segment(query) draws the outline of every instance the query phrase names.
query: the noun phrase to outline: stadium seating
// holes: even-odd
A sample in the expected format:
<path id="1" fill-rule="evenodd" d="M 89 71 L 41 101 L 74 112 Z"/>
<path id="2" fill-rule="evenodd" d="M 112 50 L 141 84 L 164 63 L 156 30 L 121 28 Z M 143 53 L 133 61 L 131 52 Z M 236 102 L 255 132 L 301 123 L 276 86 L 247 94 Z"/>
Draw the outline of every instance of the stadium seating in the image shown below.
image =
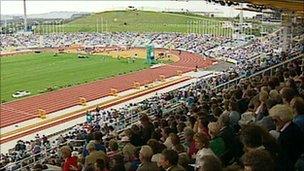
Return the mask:
<path id="1" fill-rule="evenodd" d="M 193 170 L 189 164 L 193 164 L 198 167 L 217 162 L 227 168 L 234 162 L 240 168 L 244 165 L 253 167 L 254 162 L 267 163 L 264 170 L 294 170 L 303 159 L 304 150 L 303 113 L 304 80 L 303 69 L 303 45 L 299 41 L 287 55 L 271 49 L 279 49 L 281 44 L 280 35 L 273 34 L 263 40 L 254 40 L 246 44 L 240 45 L 236 43 L 238 47 L 223 50 L 218 53 L 211 50 L 209 54 L 215 54 L 227 58 L 235 59 L 238 65 L 215 76 L 200 80 L 195 84 L 155 96 L 138 103 L 126 105 L 120 109 L 102 110 L 98 108 L 90 113 L 94 120 L 85 122 L 58 136 L 56 140 L 50 141 L 47 137 L 38 135 L 34 141 L 19 141 L 11 154 L 1 154 L 1 166 L 15 170 L 30 164 L 56 165 L 60 167 L 66 161 L 58 155 L 64 145 L 72 145 L 67 157 L 71 159 L 71 155 L 80 159 L 88 156 L 95 150 L 90 147 L 91 142 L 99 152 L 106 148 L 105 156 L 118 160 L 122 157 L 122 164 L 128 170 L 136 170 L 142 159 L 138 154 L 141 147 L 140 155 L 149 150 L 147 158 L 157 163 L 159 167 L 167 167 L 159 161 L 159 155 L 169 160 L 168 154 L 179 156 L 178 164 L 186 170 Z M 158 47 L 163 47 L 172 43 L 176 49 L 181 49 L 201 54 L 211 49 L 232 41 L 226 38 L 194 35 L 189 34 L 184 37 L 175 33 L 156 33 L 151 35 L 151 42 Z M 53 46 L 46 42 L 61 42 L 72 43 L 82 40 L 91 45 L 108 43 L 118 45 L 143 44 L 148 36 L 144 34 L 130 33 L 105 33 L 101 34 L 91 33 L 74 34 L 70 33 L 65 35 L 51 35 L 46 38 L 45 46 Z M 4 45 L 8 47 L 35 45 L 35 35 L 17 41 L 18 36 L 10 35 Z M 260 58 L 253 59 L 262 53 L 269 54 L 261 64 Z M 90 167 L 85 160 L 78 165 L 79 169 Z M 113 170 L 119 163 L 109 163 L 108 167 Z M 21 42 L 28 38 L 33 38 L 30 43 Z M 110 90 L 111 95 L 117 94 L 114 89 Z M 114 147 L 117 142 L 119 143 L 118 150 Z M 159 80 L 166 79 L 159 75 Z M 86 149 L 87 144 L 89 148 L 89 153 Z M 295 136 L 292 131 L 297 132 Z"/>

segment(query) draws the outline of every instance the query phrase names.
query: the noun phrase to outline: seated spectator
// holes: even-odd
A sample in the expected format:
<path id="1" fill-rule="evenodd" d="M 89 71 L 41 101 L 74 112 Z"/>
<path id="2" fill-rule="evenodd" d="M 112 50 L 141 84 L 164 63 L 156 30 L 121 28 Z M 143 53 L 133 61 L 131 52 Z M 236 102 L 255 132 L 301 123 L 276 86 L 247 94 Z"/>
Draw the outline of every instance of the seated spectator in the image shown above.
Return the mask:
<path id="1" fill-rule="evenodd" d="M 200 159 L 199 164 L 197 168 L 197 171 L 221 171 L 223 170 L 222 167 L 221 161 L 215 156 L 211 155 L 208 155 L 204 156 Z"/>
<path id="2" fill-rule="evenodd" d="M 281 96 L 284 104 L 290 104 L 290 102 L 296 95 L 295 91 L 291 88 L 289 87 L 283 87 L 280 91 Z"/>
<path id="3" fill-rule="evenodd" d="M 77 159 L 77 157 L 73 156 L 71 156 L 71 152 L 72 152 L 71 148 L 67 146 L 62 146 L 64 147 L 61 147 L 60 151 L 64 160 L 65 160 L 63 165 L 62 168 L 63 171 L 73 171 L 78 170 Z"/>
<path id="4" fill-rule="evenodd" d="M 271 130 L 275 130 L 275 124 L 269 115 L 268 112 L 275 104 L 276 106 L 276 102 L 274 100 L 270 99 L 269 98 L 266 102 L 267 112 L 263 113 L 265 114 L 261 120 L 257 121 L 257 125 L 261 126 L 269 131 Z"/>
<path id="5" fill-rule="evenodd" d="M 152 148 L 149 146 L 145 145 L 143 146 L 142 146 L 139 154 L 139 158 L 141 162 L 141 163 L 138 168 L 137 171 L 158 171 L 159 169 L 156 164 L 157 163 L 151 162 L 151 160 L 153 153 Z"/>
<path id="6" fill-rule="evenodd" d="M 172 133 L 171 132 L 169 136 L 171 137 L 171 141 L 173 146 L 172 145 L 171 149 L 176 151 L 176 147 L 180 145 L 181 145 L 180 142 L 179 136 L 175 135 L 177 134 Z"/>
<path id="7" fill-rule="evenodd" d="M 169 136 L 171 132 L 171 129 L 168 127 L 164 127 L 166 128 L 163 128 L 161 133 L 162 135 L 162 139 L 164 143 L 163 143 L 168 149 L 172 148 L 173 144 L 172 143 L 171 137 Z"/>
<path id="8" fill-rule="evenodd" d="M 164 151 L 163 149 L 161 160 L 160 162 L 162 167 L 167 171 L 185 171 L 185 169 L 178 165 L 178 155 L 176 151 L 172 150 L 165 149 Z"/>
<path id="9" fill-rule="evenodd" d="M 290 105 L 293 109 L 293 112 L 294 116 L 293 121 L 302 131 L 304 134 L 304 101 L 302 97 L 296 97 L 291 100 Z"/>
<path id="10" fill-rule="evenodd" d="M 118 154 L 114 156 L 112 161 L 110 162 L 114 163 L 112 165 L 112 169 L 111 167 L 110 171 L 126 171 L 124 163 L 124 157 L 120 154 Z"/>
<path id="11" fill-rule="evenodd" d="M 106 165 L 105 161 L 101 159 L 97 159 L 95 163 L 95 171 L 109 171 L 106 166 Z"/>
<path id="12" fill-rule="evenodd" d="M 273 160 L 268 152 L 260 149 L 261 150 L 254 150 L 246 152 L 243 158 L 244 171 L 274 171 L 275 169 L 274 161 Z"/>
<path id="13" fill-rule="evenodd" d="M 218 122 L 220 129 L 220 131 L 218 135 L 218 137 L 220 137 L 224 140 L 226 149 L 227 151 L 223 157 L 222 155 L 223 164 L 226 165 L 234 160 L 238 157 L 239 153 L 237 147 L 239 142 L 237 142 L 235 132 L 234 134 L 233 130 L 229 124 L 230 123 L 230 119 L 228 115 L 224 114 L 223 114 L 219 117 Z"/>
<path id="14" fill-rule="evenodd" d="M 144 143 L 143 142 L 141 138 L 141 132 L 139 127 L 135 124 L 131 126 L 131 130 L 130 134 L 125 134 L 128 136 L 129 136 L 131 144 L 133 144 L 135 146 L 140 146 Z"/>
<path id="15" fill-rule="evenodd" d="M 282 103 L 282 99 L 278 91 L 276 90 L 271 90 L 269 93 L 269 99 L 271 99 L 277 104 L 281 104 Z"/>
<path id="16" fill-rule="evenodd" d="M 198 150 L 196 147 L 194 138 L 193 138 L 195 133 L 194 132 L 191 128 L 186 127 L 184 130 L 185 142 L 185 146 L 187 149 L 187 153 L 190 158 L 194 158 L 194 157 Z"/>
<path id="17" fill-rule="evenodd" d="M 93 140 L 89 141 L 95 144 L 95 147 L 96 151 L 100 151 L 100 150 L 106 153 L 106 148 L 102 141 L 102 133 L 100 132 L 94 132 L 93 135 Z M 86 148 L 84 148 L 83 155 L 85 158 L 88 154 L 88 152 Z"/>
<path id="18" fill-rule="evenodd" d="M 108 156 L 111 161 L 115 155 L 120 154 L 122 153 L 119 151 L 119 147 L 117 142 L 116 141 L 112 139 L 112 140 L 109 141 L 109 149 L 111 149 L 107 152 L 107 156 Z"/>
<path id="19" fill-rule="evenodd" d="M 278 160 L 278 170 L 294 170 L 294 166 L 296 162 L 304 151 L 304 137 L 303 133 L 297 125 L 292 121 L 293 117 L 292 109 L 289 106 L 285 105 L 277 105 L 270 109 L 269 113 L 276 125 L 276 129 L 280 132 L 280 134 L 278 138 L 278 143 L 281 149 L 279 153 Z"/>
<path id="20" fill-rule="evenodd" d="M 131 167 L 130 165 L 129 171 L 136 171 L 140 164 L 141 163 L 139 157 L 140 149 L 141 149 L 140 147 L 136 147 L 134 151 L 133 158 L 131 162 Z"/>
<path id="21" fill-rule="evenodd" d="M 85 157 L 85 166 L 90 165 L 88 164 L 92 164 L 94 165 L 96 163 L 97 159 L 101 159 L 106 162 L 110 161 L 108 160 L 108 156 L 102 151 L 96 151 L 95 146 L 95 144 L 91 142 L 87 144 L 87 147 L 86 147 L 89 152 L 89 155 Z"/>
<path id="22" fill-rule="evenodd" d="M 195 162 L 197 167 L 198 165 L 198 163 L 200 159 L 204 156 L 209 155 L 213 155 L 215 156 L 214 152 L 209 148 L 209 140 L 207 136 L 205 134 L 201 133 L 196 133 L 194 136 L 195 144 L 197 149 L 199 150 L 196 155 L 196 159 Z"/>
<path id="23" fill-rule="evenodd" d="M 268 93 L 265 91 L 261 91 L 259 94 L 259 98 L 260 104 L 258 108 L 257 108 L 255 112 L 256 116 L 256 120 L 258 121 L 262 119 L 263 117 L 268 115 L 267 112 L 268 114 L 266 103 L 268 99 Z"/>
<path id="24" fill-rule="evenodd" d="M 221 157 L 226 151 L 225 144 L 224 140 L 220 137 L 216 136 L 218 135 L 220 130 L 219 126 L 217 122 L 212 122 L 208 124 L 209 134 L 211 137 L 211 141 L 210 139 L 209 145 L 211 149 L 215 154 L 216 156 Z"/>
<path id="25" fill-rule="evenodd" d="M 81 170 L 86 171 L 95 171 L 95 166 L 92 164 L 90 164 L 86 166 Z"/>
<path id="26" fill-rule="evenodd" d="M 241 115 L 241 118 L 238 123 L 240 127 L 242 127 L 256 122 L 254 121 L 256 120 L 254 116 L 255 115 L 254 112 L 248 112 L 250 111 L 246 112 Z"/>
<path id="27" fill-rule="evenodd" d="M 186 152 L 186 151 L 183 145 L 179 144 L 180 145 L 176 145 L 174 149 L 178 154 L 178 164 L 184 168 L 184 169 L 189 170 L 190 168 L 189 163 L 191 163 L 191 162 L 190 158 Z"/>
<path id="28" fill-rule="evenodd" d="M 135 146 L 130 143 L 129 137 L 125 136 L 123 137 L 122 137 L 121 141 L 124 145 L 123 150 L 122 148 L 122 152 L 125 158 L 125 161 L 131 161 L 135 150 Z"/>
<path id="29" fill-rule="evenodd" d="M 201 114 L 203 115 L 198 118 L 193 130 L 198 133 L 203 133 L 209 138 L 210 138 L 210 134 L 209 136 L 207 126 L 209 121 L 207 116 L 205 114 Z"/>
<path id="30" fill-rule="evenodd" d="M 184 129 L 186 126 L 187 125 L 183 122 L 179 122 L 177 126 L 177 131 L 178 131 L 177 135 L 179 136 L 181 143 L 184 143 L 185 141 L 184 133 Z"/>
<path id="31" fill-rule="evenodd" d="M 166 146 L 154 139 L 150 139 L 147 143 L 147 146 L 148 144 L 151 148 L 153 152 L 153 155 L 151 159 L 152 162 L 156 162 L 158 164 L 159 159 L 161 155 L 161 153 L 165 148 L 166 150 Z"/>
<path id="32" fill-rule="evenodd" d="M 265 147 L 263 145 L 262 140 L 262 136 L 257 126 L 252 125 L 248 125 L 244 127 L 243 127 L 240 133 L 240 139 L 244 147 L 243 147 L 245 152 L 246 152 L 258 149 L 263 149 L 264 151 Z"/>
<path id="33" fill-rule="evenodd" d="M 235 129 L 237 129 L 236 127 L 238 126 L 238 122 L 240 119 L 240 115 L 238 105 L 236 102 L 232 101 L 230 101 L 229 104 L 229 114 L 230 122 L 231 126 Z"/>

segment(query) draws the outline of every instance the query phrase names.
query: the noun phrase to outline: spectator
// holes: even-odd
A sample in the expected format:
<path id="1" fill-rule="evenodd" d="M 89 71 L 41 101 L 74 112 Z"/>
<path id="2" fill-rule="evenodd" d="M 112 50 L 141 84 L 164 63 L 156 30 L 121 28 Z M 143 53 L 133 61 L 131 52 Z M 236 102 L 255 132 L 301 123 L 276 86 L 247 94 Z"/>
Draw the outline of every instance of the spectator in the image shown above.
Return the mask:
<path id="1" fill-rule="evenodd" d="M 205 155 L 207 156 L 203 156 L 200 160 L 199 162 L 198 169 L 196 170 L 201 171 L 222 171 L 222 166 L 221 162 L 216 156 L 210 155 Z"/>
<path id="2" fill-rule="evenodd" d="M 125 136 L 123 138 L 122 136 L 121 142 L 124 143 L 124 146 L 122 151 L 126 161 L 131 161 L 135 150 L 135 146 L 130 143 L 129 137 Z"/>
<path id="3" fill-rule="evenodd" d="M 160 162 L 162 167 L 167 171 L 185 171 L 185 169 L 178 165 L 178 155 L 176 151 L 172 150 L 165 149 L 162 153 L 161 161 Z"/>
<path id="4" fill-rule="evenodd" d="M 166 147 L 166 146 L 154 139 L 150 139 L 147 143 L 151 148 L 153 152 L 153 157 L 152 155 L 151 161 L 154 162 L 158 163 L 159 160 L 161 155 L 162 149 L 163 151 Z"/>
<path id="5" fill-rule="evenodd" d="M 195 158 L 194 157 L 198 150 L 196 147 L 194 138 L 193 138 L 195 133 L 194 132 L 191 128 L 187 128 L 187 126 L 184 130 L 185 139 L 186 143 L 185 141 L 185 146 L 187 147 L 188 151 L 188 153 L 187 151 L 189 157 L 191 158 Z"/>
<path id="6" fill-rule="evenodd" d="M 129 136 L 131 144 L 133 144 L 135 146 L 140 146 L 144 143 L 143 142 L 141 138 L 141 135 L 140 128 L 135 124 L 131 126 L 131 130 L 130 134 L 125 134 L 128 135 L 126 136 L 131 135 Z"/>
<path id="7" fill-rule="evenodd" d="M 218 137 L 220 137 L 224 140 L 226 149 L 227 151 L 224 156 L 222 156 L 223 163 L 226 165 L 231 161 L 235 159 L 238 155 L 237 146 L 238 142 L 237 142 L 235 134 L 229 123 L 230 123 L 230 119 L 228 115 L 224 114 L 223 114 L 219 117 L 218 122 L 220 129 L 220 131 L 218 135 Z"/>
<path id="8" fill-rule="evenodd" d="M 142 125 L 142 135 L 141 135 L 143 143 L 146 144 L 149 139 L 150 139 L 152 134 L 154 130 L 154 127 L 149 118 L 146 114 L 143 114 L 140 119 L 140 121 Z"/>
<path id="9" fill-rule="evenodd" d="M 179 136 L 175 135 L 177 134 L 171 133 L 169 134 L 171 135 L 169 135 L 171 139 L 172 145 L 171 149 L 175 150 L 176 151 L 177 146 L 181 145 L 180 141 Z"/>
<path id="10" fill-rule="evenodd" d="M 195 162 L 197 167 L 198 165 L 198 163 L 200 159 L 204 156 L 209 155 L 213 155 L 215 156 L 214 152 L 209 148 L 209 140 L 207 136 L 205 134 L 201 133 L 196 133 L 194 136 L 195 144 L 197 149 L 199 150 L 196 155 L 196 160 Z"/>
<path id="11" fill-rule="evenodd" d="M 169 136 L 171 132 L 171 129 L 169 127 L 165 127 L 164 129 L 163 127 L 161 134 L 162 134 L 162 138 L 164 142 L 164 144 L 168 149 L 172 148 L 173 144 L 172 143 L 171 137 Z"/>
<path id="12" fill-rule="evenodd" d="M 100 150 L 106 153 L 106 148 L 103 143 L 102 140 L 102 133 L 100 132 L 94 132 L 93 135 L 93 140 L 91 142 L 95 144 L 95 147 L 96 151 L 100 151 Z M 88 152 L 86 148 L 84 148 L 83 155 L 85 158 L 88 154 Z"/>
<path id="13" fill-rule="evenodd" d="M 119 150 L 119 148 L 118 143 L 114 140 L 113 139 L 109 141 L 109 147 L 110 151 L 107 152 L 107 156 L 108 156 L 110 160 L 112 160 L 114 156 L 121 153 Z"/>
<path id="14" fill-rule="evenodd" d="M 89 155 L 85 157 L 85 166 L 90 165 L 88 164 L 92 164 L 94 165 L 96 163 L 97 159 L 100 159 L 106 162 L 108 162 L 109 161 L 107 155 L 102 151 L 96 151 L 95 146 L 95 144 L 91 142 L 90 142 L 86 147 L 89 152 Z"/>
<path id="15" fill-rule="evenodd" d="M 120 154 L 118 154 L 114 156 L 113 159 L 113 165 L 112 169 L 109 170 L 113 171 L 126 171 L 124 164 L 124 157 Z"/>
<path id="16" fill-rule="evenodd" d="M 304 138 L 303 133 L 297 125 L 292 121 L 293 117 L 292 110 L 289 106 L 283 105 L 277 105 L 272 108 L 271 108 L 269 112 L 276 125 L 276 130 L 281 132 L 278 138 L 278 143 L 280 147 L 281 151 L 279 152 L 278 161 L 278 170 L 294 170 L 294 166 L 297 160 L 304 151 Z"/>
<path id="17" fill-rule="evenodd" d="M 155 171 L 159 170 L 159 169 L 156 164 L 157 163 L 151 162 L 151 160 L 153 153 L 152 148 L 149 146 L 145 145 L 143 146 L 142 146 L 139 154 L 139 158 L 141 162 L 141 163 L 138 168 L 137 171 Z"/>
<path id="18" fill-rule="evenodd" d="M 286 104 L 290 104 L 290 102 L 296 95 L 295 91 L 291 88 L 289 87 L 283 87 L 280 91 L 281 97 L 282 95 L 283 103 Z"/>
<path id="19" fill-rule="evenodd" d="M 223 156 L 226 151 L 225 143 L 223 139 L 220 137 L 218 137 L 218 136 L 220 129 L 220 128 L 217 122 L 212 122 L 208 124 L 209 134 L 211 137 L 210 143 L 209 145 L 211 149 L 215 154 L 215 155 L 219 157 Z"/>
<path id="20" fill-rule="evenodd" d="M 186 126 L 187 125 L 183 122 L 179 122 L 177 126 L 177 131 L 178 131 L 177 135 L 178 135 L 181 142 L 182 143 L 186 142 L 185 141 L 184 130 Z"/>
<path id="21" fill-rule="evenodd" d="M 264 150 L 253 150 L 246 153 L 245 154 L 243 160 L 244 167 L 244 171 L 274 171 L 275 169 L 274 161 L 273 160 L 268 152 Z"/>
<path id="22" fill-rule="evenodd" d="M 304 101 L 302 97 L 295 97 L 291 100 L 290 105 L 293 109 L 293 112 L 294 116 L 293 121 L 302 131 L 304 134 Z"/>
<path id="23" fill-rule="evenodd" d="M 229 116 L 230 124 L 236 131 L 238 126 L 238 122 L 240 119 L 240 112 L 239 114 L 238 110 L 239 112 L 238 105 L 236 102 L 232 101 L 230 101 L 229 106 L 229 111 L 230 109 Z"/>
<path id="24" fill-rule="evenodd" d="M 240 134 L 240 138 L 242 143 L 243 143 L 244 147 L 244 151 L 246 152 L 258 149 L 265 149 L 265 148 L 262 143 L 262 135 L 261 135 L 259 130 L 256 126 L 250 125 L 246 125 L 248 126 L 243 127 Z"/>
<path id="25" fill-rule="evenodd" d="M 140 164 L 141 163 L 139 157 L 140 149 L 141 149 L 140 147 L 136 147 L 135 149 L 133 158 L 131 162 L 131 167 L 130 165 L 129 171 L 136 171 Z"/>
<path id="26" fill-rule="evenodd" d="M 106 169 L 106 164 L 104 160 L 100 159 L 97 159 L 95 165 L 95 171 L 108 171 L 107 167 Z"/>
<path id="27" fill-rule="evenodd" d="M 266 102 L 267 112 L 265 112 L 265 114 L 261 120 L 257 121 L 257 124 L 263 127 L 269 131 L 271 130 L 275 130 L 275 125 L 273 121 L 269 115 L 268 112 L 272 107 L 276 105 L 276 102 L 272 99 L 268 99 Z"/>
<path id="28" fill-rule="evenodd" d="M 265 91 L 261 91 L 259 94 L 259 98 L 260 104 L 256 111 L 255 112 L 257 121 L 261 120 L 263 117 L 268 115 L 267 112 L 268 114 L 266 103 L 268 99 L 268 93 Z"/>
<path id="29" fill-rule="evenodd" d="M 75 170 L 77 171 L 78 169 L 77 161 L 77 157 L 73 156 L 71 156 L 71 148 L 67 146 L 62 146 L 64 147 L 61 147 L 60 151 L 62 155 L 62 158 L 65 160 L 62 168 L 63 171 L 75 171 Z"/>

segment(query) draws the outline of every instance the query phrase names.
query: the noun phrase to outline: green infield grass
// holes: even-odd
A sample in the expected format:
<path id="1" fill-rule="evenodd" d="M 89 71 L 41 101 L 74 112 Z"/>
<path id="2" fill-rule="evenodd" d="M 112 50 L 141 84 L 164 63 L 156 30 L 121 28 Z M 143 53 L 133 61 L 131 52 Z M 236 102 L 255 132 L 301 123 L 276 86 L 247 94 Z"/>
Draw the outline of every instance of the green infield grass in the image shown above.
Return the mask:
<path id="1" fill-rule="evenodd" d="M 21 54 L 13 56 L 1 57 L 1 102 L 7 102 L 16 99 L 11 96 L 18 90 L 26 90 L 31 92 L 31 95 L 33 95 L 66 87 L 69 87 L 110 77 L 136 71 L 141 70 L 149 66 L 144 59 L 137 59 L 134 64 L 126 59 L 119 60 L 108 56 L 92 55 L 87 58 L 78 58 L 76 54 L 68 53 L 70 54 L 59 54 L 55 56 L 51 53 L 44 52 L 46 53 L 41 53 Z"/>

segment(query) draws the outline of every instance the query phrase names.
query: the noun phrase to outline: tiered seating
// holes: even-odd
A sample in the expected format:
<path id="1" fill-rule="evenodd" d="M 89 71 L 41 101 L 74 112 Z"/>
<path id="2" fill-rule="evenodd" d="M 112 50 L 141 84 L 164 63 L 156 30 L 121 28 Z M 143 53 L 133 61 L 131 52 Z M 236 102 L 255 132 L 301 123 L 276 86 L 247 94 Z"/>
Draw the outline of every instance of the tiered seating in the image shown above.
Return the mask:
<path id="1" fill-rule="evenodd" d="M 88 121 L 78 126 L 67 134 L 59 136 L 54 144 L 62 144 L 77 140 L 84 141 L 83 148 L 63 147 L 54 151 L 52 156 L 46 157 L 42 163 L 36 164 L 34 168 L 44 164 L 56 165 L 60 166 L 70 160 L 86 158 L 81 163 L 69 163 L 77 170 L 92 168 L 94 164 L 103 169 L 102 163 L 111 170 L 143 170 L 146 165 L 155 170 L 167 169 L 173 167 L 182 170 L 192 170 L 196 168 L 208 168 L 211 164 L 213 170 L 220 170 L 224 167 L 232 167 L 241 169 L 245 167 L 251 170 L 295 170 L 303 161 L 304 145 L 304 121 L 303 117 L 304 77 L 302 68 L 303 62 L 302 57 L 289 63 L 287 67 L 283 65 L 270 75 L 258 75 L 241 81 L 236 85 L 226 89 L 214 90 L 214 87 L 239 76 L 256 74 L 256 72 L 295 57 L 289 54 L 285 55 L 278 55 L 273 52 L 269 51 L 275 58 L 268 58 L 262 67 L 259 60 L 252 60 L 250 64 L 240 65 L 214 77 L 200 81 L 196 84 L 185 88 L 157 95 L 138 104 L 133 104 L 119 110 L 103 111 L 97 108 L 96 112 L 87 114 Z M 44 137 L 37 137 L 36 146 L 41 146 L 40 141 L 45 142 L 44 146 L 51 146 L 50 142 Z M 1 157 L 5 160 L 9 159 L 16 160 L 22 158 L 17 155 Z M 140 118 L 138 123 L 130 124 L 129 118 Z M 91 155 L 96 154 L 95 150 L 99 151 L 98 156 L 99 160 L 92 160 Z M 257 52 L 249 46 L 245 51 L 250 54 Z M 64 159 L 57 155 L 58 151 L 64 152 Z M 271 45 L 265 48 L 268 53 L 269 48 L 278 45 Z M 35 148 L 31 149 L 30 145 L 24 145 L 34 152 Z M 123 135 L 118 131 L 124 128 Z M 22 150 L 18 149 L 18 153 L 23 154 Z M 172 69 L 172 73 L 176 74 L 176 70 Z M 115 160 L 114 164 L 108 161 Z M 18 167 L 14 163 L 12 167 Z M 118 142 L 120 146 L 114 145 Z"/>

